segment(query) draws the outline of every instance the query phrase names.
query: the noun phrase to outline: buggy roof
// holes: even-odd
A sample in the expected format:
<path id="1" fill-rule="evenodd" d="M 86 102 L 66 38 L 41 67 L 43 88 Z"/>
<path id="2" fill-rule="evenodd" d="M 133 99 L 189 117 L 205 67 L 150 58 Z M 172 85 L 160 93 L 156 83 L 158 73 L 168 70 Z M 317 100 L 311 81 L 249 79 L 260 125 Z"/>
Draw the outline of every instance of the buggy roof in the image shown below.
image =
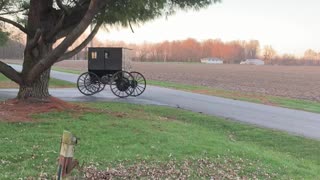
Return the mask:
<path id="1" fill-rule="evenodd" d="M 125 47 L 89 47 L 89 49 L 121 49 L 132 50 L 134 50 L 126 47 Z"/>

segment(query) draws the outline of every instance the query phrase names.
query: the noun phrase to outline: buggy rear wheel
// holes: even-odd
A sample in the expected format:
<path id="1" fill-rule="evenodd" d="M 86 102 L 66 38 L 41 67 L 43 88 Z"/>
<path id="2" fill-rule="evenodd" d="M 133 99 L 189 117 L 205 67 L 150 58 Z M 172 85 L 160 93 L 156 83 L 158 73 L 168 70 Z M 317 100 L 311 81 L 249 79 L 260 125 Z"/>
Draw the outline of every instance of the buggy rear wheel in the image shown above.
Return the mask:
<path id="1" fill-rule="evenodd" d="M 133 77 L 134 79 L 131 83 L 131 87 L 134 89 L 132 94 L 130 95 L 136 97 L 140 95 L 145 91 L 146 87 L 146 81 L 144 77 L 141 73 L 137 72 L 130 72 L 130 73 Z"/>
<path id="2" fill-rule="evenodd" d="M 134 89 L 130 85 L 134 78 L 133 77 L 129 72 L 123 71 L 119 71 L 112 76 L 110 83 L 110 88 L 113 94 L 121 98 L 124 98 L 130 96 L 133 92 Z"/>
<path id="3" fill-rule="evenodd" d="M 96 92 L 98 93 L 104 90 L 106 85 L 107 84 L 104 84 L 100 82 L 100 87 L 98 91 Z"/>
<path id="4" fill-rule="evenodd" d="M 102 86 L 98 76 L 95 74 L 90 72 L 86 72 L 82 74 L 81 74 L 78 79 L 77 82 L 77 86 L 79 91 L 83 94 L 87 96 L 89 96 L 99 92 L 103 90 L 104 87 Z"/>

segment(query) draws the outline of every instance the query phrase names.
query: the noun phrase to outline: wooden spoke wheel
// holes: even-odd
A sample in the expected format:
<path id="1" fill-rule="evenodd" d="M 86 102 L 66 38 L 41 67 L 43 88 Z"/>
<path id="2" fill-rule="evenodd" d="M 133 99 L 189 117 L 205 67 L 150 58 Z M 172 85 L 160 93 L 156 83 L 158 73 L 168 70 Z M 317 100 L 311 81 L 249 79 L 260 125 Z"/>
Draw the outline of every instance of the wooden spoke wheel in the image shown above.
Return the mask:
<path id="1" fill-rule="evenodd" d="M 112 76 L 110 83 L 110 88 L 113 94 L 121 98 L 124 98 L 130 96 L 133 92 L 134 89 L 131 87 L 131 83 L 134 79 L 132 75 L 128 72 L 124 71 L 119 71 Z"/>
<path id="2" fill-rule="evenodd" d="M 87 96 L 89 96 L 99 92 L 103 90 L 104 87 L 102 87 L 101 83 L 98 76 L 96 74 L 88 72 L 87 72 L 80 75 L 77 81 L 77 86 L 79 91 L 83 94 Z"/>
<path id="3" fill-rule="evenodd" d="M 140 95 L 145 91 L 146 87 L 146 81 L 144 77 L 141 73 L 137 72 L 130 72 L 131 76 L 132 75 L 134 79 L 131 83 L 131 87 L 134 89 L 131 95 L 129 96 L 133 96 L 136 97 Z"/>

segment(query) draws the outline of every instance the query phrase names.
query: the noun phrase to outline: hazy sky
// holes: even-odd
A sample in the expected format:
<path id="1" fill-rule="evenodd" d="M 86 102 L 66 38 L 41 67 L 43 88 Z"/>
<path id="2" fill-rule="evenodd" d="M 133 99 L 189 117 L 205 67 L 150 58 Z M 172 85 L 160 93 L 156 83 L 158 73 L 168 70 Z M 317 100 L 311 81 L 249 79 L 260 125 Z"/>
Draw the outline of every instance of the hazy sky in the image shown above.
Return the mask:
<path id="1" fill-rule="evenodd" d="M 306 49 L 311 48 L 320 52 L 320 0 L 222 0 L 222 3 L 213 5 L 205 9 L 198 11 L 179 12 L 167 19 L 163 18 L 157 19 L 139 26 L 133 26 L 135 33 L 132 33 L 130 29 L 114 29 L 107 33 L 99 33 L 98 38 L 101 40 L 120 40 L 128 42 L 140 43 L 147 42 L 159 42 L 165 40 L 182 40 L 190 37 L 198 40 L 213 39 L 220 39 L 224 41 L 239 40 L 247 40 L 256 39 L 260 41 L 262 47 L 270 44 L 280 53 L 292 53 L 298 55 L 302 55 Z"/>

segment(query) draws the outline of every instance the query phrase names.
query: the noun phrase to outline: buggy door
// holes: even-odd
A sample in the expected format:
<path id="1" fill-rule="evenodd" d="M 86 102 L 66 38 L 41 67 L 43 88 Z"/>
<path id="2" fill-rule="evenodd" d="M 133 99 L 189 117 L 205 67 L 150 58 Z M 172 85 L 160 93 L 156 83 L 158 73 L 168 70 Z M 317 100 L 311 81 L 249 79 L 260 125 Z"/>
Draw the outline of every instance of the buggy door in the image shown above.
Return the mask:
<path id="1" fill-rule="evenodd" d="M 89 60 L 88 65 L 89 71 L 92 70 L 104 70 L 105 66 L 104 54 L 102 49 L 95 48 L 91 48 L 89 49 L 88 58 L 88 62 Z"/>
<path id="2" fill-rule="evenodd" d="M 118 71 L 122 70 L 122 48 L 107 48 L 103 50 L 102 55 L 103 53 L 103 58 L 105 63 L 104 66 L 105 70 L 110 71 Z"/>

